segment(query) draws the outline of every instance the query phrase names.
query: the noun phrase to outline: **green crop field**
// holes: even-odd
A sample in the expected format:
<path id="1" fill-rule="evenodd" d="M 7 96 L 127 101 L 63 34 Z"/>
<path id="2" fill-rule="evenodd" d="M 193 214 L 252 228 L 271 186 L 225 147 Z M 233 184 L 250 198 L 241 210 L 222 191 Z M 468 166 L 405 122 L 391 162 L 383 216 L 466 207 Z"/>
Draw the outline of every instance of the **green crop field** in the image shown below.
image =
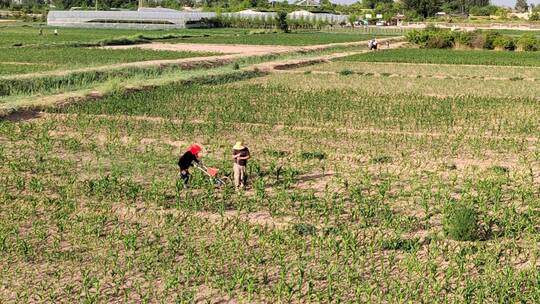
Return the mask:
<path id="1" fill-rule="evenodd" d="M 387 51 L 356 55 L 342 59 L 345 61 L 382 62 L 419 63 L 446 64 L 492 65 L 515 66 L 540 66 L 539 56 L 537 52 L 506 52 L 483 50 L 452 50 L 430 49 L 398 49 Z"/>
<path id="2" fill-rule="evenodd" d="M 247 32 L 247 30 L 241 29 L 218 29 L 210 31 L 206 29 L 187 29 L 165 30 L 136 30 L 114 29 L 89 29 L 67 28 L 58 28 L 59 33 L 58 37 L 54 35 L 54 27 L 43 27 L 43 36 L 39 36 L 39 26 L 26 24 L 20 25 L 0 26 L 0 47 L 9 47 L 15 45 L 39 45 L 79 43 L 94 43 L 101 40 L 134 36 L 141 34 L 151 37 L 155 37 L 167 35 L 199 35 L 212 34 L 217 35 L 238 34 Z"/>
<path id="3" fill-rule="evenodd" d="M 375 38 L 380 38 L 398 36 L 398 34 L 381 32 L 366 33 L 344 32 L 339 33 L 323 32 L 298 32 L 296 33 L 290 33 L 286 34 L 282 33 L 266 34 L 240 35 L 219 36 L 199 37 L 172 39 L 165 40 L 166 42 L 175 43 L 209 43 L 232 44 L 267 45 L 289 45 L 294 46 L 311 45 L 349 42 L 364 41 Z"/>
<path id="4" fill-rule="evenodd" d="M 5 101 L 26 94 L 38 104 L 0 120 L 0 302 L 171 303 L 533 303 L 540 302 L 540 227 L 540 144 L 539 69 L 525 53 L 488 52 L 436 51 L 420 49 L 384 50 L 303 67 L 298 60 L 339 52 L 363 52 L 357 47 L 283 57 L 246 58 L 220 67 L 181 69 L 173 67 L 109 72 L 113 78 L 109 93 L 41 107 L 40 99 L 81 87 L 98 91 L 102 72 L 62 78 L 30 79 L 26 82 L 0 82 Z M 221 188 L 195 168 L 188 188 L 178 178 L 177 158 L 194 142 L 203 145 L 202 163 L 219 169 L 220 177 L 232 178 L 231 146 L 242 138 L 250 148 L 252 156 L 247 169 L 249 179 L 246 191 L 236 191 L 229 181 Z M 250 64 L 294 58 L 288 70 L 261 69 Z M 151 56 L 135 49 L 130 55 L 116 57 L 112 53 L 99 62 Z M 122 90 L 120 85 L 136 78 L 142 85 Z M 305 39 L 310 44 L 320 43 L 319 38 Z M 520 60 L 532 66 L 512 66 Z"/>
<path id="5" fill-rule="evenodd" d="M 329 63 L 312 66 L 307 66 L 294 71 L 335 72 L 344 73 L 344 71 L 350 71 L 354 73 L 366 75 L 370 73 L 382 76 L 395 77 L 407 77 L 420 78 L 425 77 L 438 78 L 442 78 L 446 77 L 451 78 L 474 79 L 504 79 L 513 78 L 517 81 L 519 78 L 528 79 L 540 79 L 540 67 L 522 66 L 494 66 L 447 64 L 421 64 L 417 63 L 413 64 L 408 63 L 386 62 L 354 62 L 342 60 Z"/>
<path id="6" fill-rule="evenodd" d="M 40 71 L 61 70 L 66 70 L 80 68 L 94 68 L 99 66 L 120 63 L 165 59 L 178 59 L 183 58 L 209 56 L 213 53 L 195 52 L 160 51 L 137 49 L 112 49 L 61 47 L 7 48 L 0 52 L 0 76 L 6 76 Z"/>
<path id="7" fill-rule="evenodd" d="M 540 38 L 540 30 L 498 30 L 496 31 L 502 34 L 518 37 L 524 35 L 530 35 Z"/>

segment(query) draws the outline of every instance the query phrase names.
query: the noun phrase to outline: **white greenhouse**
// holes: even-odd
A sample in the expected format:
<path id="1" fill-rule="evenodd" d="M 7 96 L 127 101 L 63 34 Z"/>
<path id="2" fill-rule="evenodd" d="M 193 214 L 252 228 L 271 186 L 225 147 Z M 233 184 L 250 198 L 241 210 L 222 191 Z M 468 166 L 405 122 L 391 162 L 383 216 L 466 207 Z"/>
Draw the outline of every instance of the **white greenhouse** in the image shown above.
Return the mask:
<path id="1" fill-rule="evenodd" d="M 213 12 L 185 11 L 180 11 L 162 8 L 142 8 L 136 11 L 79 11 L 75 10 L 65 11 L 49 11 L 47 19 L 48 26 L 67 27 L 92 28 L 122 28 L 145 29 L 167 29 L 180 28 L 199 27 L 204 24 L 203 20 L 218 16 Z M 343 15 L 313 13 L 306 11 L 297 11 L 289 14 L 288 18 L 295 19 L 324 20 L 336 24 L 347 20 L 347 16 Z M 247 10 L 234 13 L 223 13 L 222 16 L 251 19 L 260 18 L 274 18 L 278 15 L 274 12 L 261 12 L 250 10 Z"/>
<path id="2" fill-rule="evenodd" d="M 144 8 L 137 11 L 49 11 L 47 19 L 48 26 L 67 27 L 103 28 L 107 27 L 112 28 L 158 29 L 171 28 L 178 28 L 195 27 L 200 26 L 202 20 L 206 18 L 211 18 L 217 15 L 212 12 L 187 12 L 168 9 L 154 9 Z"/>

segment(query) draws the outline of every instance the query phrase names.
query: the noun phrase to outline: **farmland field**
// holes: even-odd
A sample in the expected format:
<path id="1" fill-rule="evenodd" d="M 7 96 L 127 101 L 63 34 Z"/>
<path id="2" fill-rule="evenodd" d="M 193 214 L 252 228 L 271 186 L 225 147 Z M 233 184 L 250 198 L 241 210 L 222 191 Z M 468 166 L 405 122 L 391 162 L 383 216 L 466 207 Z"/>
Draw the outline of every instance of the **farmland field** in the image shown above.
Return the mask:
<path id="1" fill-rule="evenodd" d="M 540 66 L 539 54 L 536 52 L 501 52 L 485 50 L 455 50 L 433 49 L 398 49 L 385 52 L 377 52 L 366 54 L 355 55 L 342 59 L 345 61 L 383 62 L 418 63 L 445 64 L 493 65 L 514 66 Z"/>
<path id="2" fill-rule="evenodd" d="M 246 29 L 216 29 L 210 31 L 206 29 L 187 29 L 165 30 L 143 30 L 97 29 L 60 28 L 58 36 L 53 35 L 54 27 L 43 27 L 44 35 L 39 37 L 39 25 L 26 25 L 0 26 L 0 47 L 10 47 L 17 44 L 24 46 L 29 45 L 69 44 L 78 43 L 93 43 L 102 40 L 123 37 L 128 37 L 143 34 L 150 37 L 154 37 L 163 36 L 168 34 L 187 35 L 202 35 L 206 34 L 221 35 L 245 33 Z"/>
<path id="3" fill-rule="evenodd" d="M 5 76 L 42 71 L 59 70 L 66 70 L 80 68 L 94 68 L 103 65 L 140 61 L 144 61 L 162 59 L 176 59 L 192 57 L 207 56 L 213 55 L 211 53 L 197 52 L 175 52 L 169 51 L 135 50 L 131 49 L 119 50 L 92 48 L 56 47 L 36 47 L 32 48 L 10 48 L 2 50 L 0 54 L 0 76 Z"/>
<path id="4" fill-rule="evenodd" d="M 0 302 L 77 302 L 100 303 L 122 302 L 235 303 L 369 303 L 534 303 L 540 301 L 540 226 L 540 146 L 539 69 L 528 54 L 511 53 L 529 66 L 506 66 L 506 61 L 519 62 L 503 53 L 398 49 L 359 54 L 331 62 L 278 71 L 249 70 L 249 65 L 170 72 L 167 77 L 183 79 L 156 87 L 113 91 L 105 95 L 56 106 L 21 111 L 0 122 Z M 187 189 L 177 178 L 177 158 L 193 141 L 204 145 L 203 163 L 220 169 L 221 176 L 232 177 L 231 146 L 239 139 L 245 140 L 253 155 L 248 165 L 249 182 L 246 191 L 236 192 L 230 183 L 218 189 L 200 172 L 193 170 L 193 178 Z M 132 49 L 133 56 L 147 56 Z"/>
<path id="5" fill-rule="evenodd" d="M 285 34 L 281 33 L 270 34 L 240 35 L 219 36 L 199 37 L 172 39 L 165 40 L 166 42 L 175 43 L 211 43 L 234 44 L 276 45 L 290 45 L 295 46 L 350 42 L 363 41 L 375 38 L 380 38 L 396 36 L 399 34 L 381 32 L 367 33 L 345 32 L 343 33 L 307 32 Z"/>

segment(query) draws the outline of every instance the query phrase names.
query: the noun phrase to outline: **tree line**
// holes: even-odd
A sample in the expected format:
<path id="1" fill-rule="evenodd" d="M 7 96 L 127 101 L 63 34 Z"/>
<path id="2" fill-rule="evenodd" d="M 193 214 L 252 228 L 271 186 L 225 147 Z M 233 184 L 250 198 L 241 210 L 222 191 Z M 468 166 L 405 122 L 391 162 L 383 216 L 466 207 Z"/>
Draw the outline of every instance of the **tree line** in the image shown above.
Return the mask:
<path id="1" fill-rule="evenodd" d="M 358 16 L 360 20 L 367 13 L 383 15 L 383 19 L 389 20 L 397 14 L 404 14 L 404 19 L 409 21 L 422 20 L 434 16 L 439 12 L 444 12 L 449 15 L 465 16 L 469 15 L 480 16 L 498 15 L 504 18 L 509 11 L 505 8 L 491 5 L 489 0 L 403 0 L 399 1 L 389 0 L 361 0 L 351 5 L 344 5 L 334 4 L 327 0 L 320 0 L 320 6 L 308 9 L 309 11 L 353 15 Z M 270 2 L 266 0 L 204 0 L 200 1 L 192 0 L 144 0 L 144 5 L 148 7 L 154 7 L 158 6 L 176 9 L 181 9 L 185 7 L 199 7 L 206 11 L 227 12 L 233 12 L 248 9 L 254 9 L 262 11 L 287 12 L 307 8 L 285 2 Z M 123 9 L 136 9 L 138 5 L 138 0 L 0 0 L 0 8 L 16 10 L 22 10 L 28 13 L 33 12 L 41 12 L 51 4 L 57 9 L 69 9 L 75 7 L 83 9 L 93 9 L 106 10 L 114 8 Z M 516 0 L 516 11 L 527 11 L 529 4 L 524 0 Z M 538 12 L 539 7 L 533 10 Z M 535 20 L 535 14 L 532 19 Z"/>

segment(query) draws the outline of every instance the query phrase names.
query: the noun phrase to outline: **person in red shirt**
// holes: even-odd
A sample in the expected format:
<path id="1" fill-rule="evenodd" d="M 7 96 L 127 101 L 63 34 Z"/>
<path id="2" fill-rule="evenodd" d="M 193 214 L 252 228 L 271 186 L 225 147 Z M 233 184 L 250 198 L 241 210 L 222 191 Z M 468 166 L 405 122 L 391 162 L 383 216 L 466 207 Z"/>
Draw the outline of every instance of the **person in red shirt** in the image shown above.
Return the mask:
<path id="1" fill-rule="evenodd" d="M 200 152 L 202 151 L 202 147 L 198 144 L 194 144 L 189 146 L 188 150 L 179 158 L 178 165 L 180 169 L 180 178 L 184 181 L 184 185 L 188 183 L 190 178 L 189 167 L 193 166 L 193 162 L 200 163 Z"/>

